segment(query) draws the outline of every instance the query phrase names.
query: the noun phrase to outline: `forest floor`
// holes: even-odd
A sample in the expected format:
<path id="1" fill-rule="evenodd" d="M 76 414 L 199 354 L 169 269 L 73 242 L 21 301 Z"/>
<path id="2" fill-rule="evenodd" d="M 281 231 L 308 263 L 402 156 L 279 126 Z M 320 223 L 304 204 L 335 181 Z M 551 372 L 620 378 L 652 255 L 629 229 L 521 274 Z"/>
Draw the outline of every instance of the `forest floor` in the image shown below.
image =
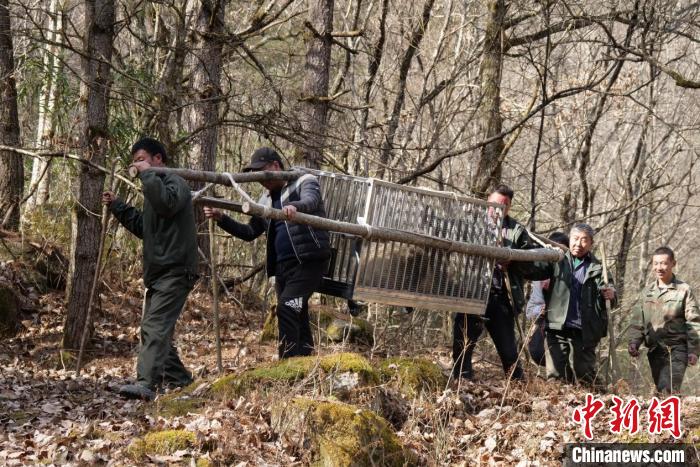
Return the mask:
<path id="1" fill-rule="evenodd" d="M 133 377 L 141 306 L 141 287 L 136 279 L 125 288 L 132 293 L 114 290 L 102 294 L 102 312 L 96 319 L 96 332 L 89 358 L 78 378 L 73 368 L 63 368 L 58 356 L 64 310 L 61 293 L 51 293 L 40 297 L 39 311 L 23 320 L 24 329 L 17 337 L 0 342 L 0 465 L 133 465 L 156 464 L 207 465 L 306 465 L 313 462 L 314 453 L 305 439 L 277 433 L 271 421 L 273 410 L 300 394 L 316 398 L 329 397 L 317 388 L 300 385 L 288 385 L 271 390 L 253 389 L 238 397 L 208 401 L 204 407 L 185 414 L 169 414 L 159 399 L 151 403 L 121 400 L 114 388 Z M 508 382 L 498 367 L 482 357 L 476 366 L 477 376 L 474 382 L 450 382 L 438 390 L 413 397 L 400 395 L 407 410 L 404 419 L 393 428 L 402 445 L 413 452 L 421 465 L 534 465 L 560 465 L 565 443 L 583 441 L 582 427 L 571 420 L 574 409 L 585 404 L 586 389 L 544 381 L 531 370 L 528 384 Z M 259 344 L 263 311 L 250 307 L 245 318 L 241 309 L 226 302 L 222 305 L 223 359 L 226 374 L 234 374 L 277 358 L 274 344 Z M 185 365 L 194 372 L 198 383 L 206 384 L 216 378 L 216 355 L 207 293 L 195 290 L 178 325 L 176 342 Z M 195 434 L 193 441 L 167 453 L 133 453 L 133 441 L 149 432 L 180 429 Z M 670 434 L 648 435 L 643 415 L 639 417 L 642 429 L 638 435 L 612 435 L 608 426 L 612 394 L 597 394 L 607 405 L 593 422 L 594 442 L 670 440 Z M 700 397 L 687 397 L 682 400 L 682 440 L 696 444 L 700 436 Z M 440 365 L 446 375 L 449 371 L 449 351 L 442 345 L 420 355 Z M 367 350 L 346 345 L 320 346 L 319 354 L 354 350 L 369 356 Z M 615 393 L 627 401 L 623 385 Z M 639 400 L 647 407 L 649 398 Z"/>

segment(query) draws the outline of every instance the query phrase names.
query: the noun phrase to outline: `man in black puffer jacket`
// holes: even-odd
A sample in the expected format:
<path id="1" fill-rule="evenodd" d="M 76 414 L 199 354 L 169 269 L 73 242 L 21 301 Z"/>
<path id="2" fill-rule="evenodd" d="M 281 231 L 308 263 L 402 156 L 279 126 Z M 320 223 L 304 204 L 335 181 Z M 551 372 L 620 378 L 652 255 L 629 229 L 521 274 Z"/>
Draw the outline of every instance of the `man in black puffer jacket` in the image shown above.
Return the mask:
<path id="1" fill-rule="evenodd" d="M 312 293 L 319 287 L 322 277 L 327 271 L 331 254 L 328 232 L 305 225 L 291 222 L 297 212 L 326 217 L 318 179 L 309 173 L 291 182 L 279 181 L 260 182 L 269 191 L 259 200 L 260 204 L 283 210 L 289 221 L 271 221 L 253 215 L 248 224 L 239 223 L 217 209 L 204 207 L 205 216 L 216 218 L 218 226 L 232 235 L 246 241 L 252 241 L 267 231 L 267 276 L 274 276 L 278 302 L 276 308 L 279 330 L 279 358 L 285 358 L 312 354 L 314 345 L 309 322 L 308 301 Z M 244 171 L 284 171 L 284 165 L 278 153 L 270 148 L 264 147 L 255 151 Z"/>

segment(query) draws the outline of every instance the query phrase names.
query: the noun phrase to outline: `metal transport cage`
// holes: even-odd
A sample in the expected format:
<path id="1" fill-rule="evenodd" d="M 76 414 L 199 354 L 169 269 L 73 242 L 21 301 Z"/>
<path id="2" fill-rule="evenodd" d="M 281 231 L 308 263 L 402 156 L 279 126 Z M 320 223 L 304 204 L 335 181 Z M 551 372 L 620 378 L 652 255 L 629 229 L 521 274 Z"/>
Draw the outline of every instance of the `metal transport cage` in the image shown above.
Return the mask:
<path id="1" fill-rule="evenodd" d="M 333 253 L 328 273 L 323 279 L 320 292 L 348 299 L 455 312 L 483 314 L 489 292 L 495 259 L 392 241 L 367 240 L 351 235 L 330 231 L 331 244 Z M 397 230 L 468 243 L 493 247 L 501 245 L 502 206 L 452 193 L 399 185 L 380 180 L 306 169 L 319 178 L 327 215 L 329 219 Z"/>

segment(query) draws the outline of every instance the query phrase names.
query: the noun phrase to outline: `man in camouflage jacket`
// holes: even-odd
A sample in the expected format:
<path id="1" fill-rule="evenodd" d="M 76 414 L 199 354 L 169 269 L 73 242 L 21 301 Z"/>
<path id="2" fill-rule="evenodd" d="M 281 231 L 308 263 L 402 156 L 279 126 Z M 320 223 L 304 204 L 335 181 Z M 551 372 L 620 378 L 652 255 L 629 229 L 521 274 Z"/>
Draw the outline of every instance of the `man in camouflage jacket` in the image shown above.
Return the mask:
<path id="1" fill-rule="evenodd" d="M 678 279 L 673 273 L 673 268 L 676 264 L 674 252 L 668 247 L 661 247 L 654 250 L 652 264 L 656 281 L 641 292 L 638 302 L 633 312 L 628 351 L 634 357 L 639 356 L 639 347 L 643 343 L 648 347 L 647 356 L 656 388 L 661 393 L 675 393 L 680 390 L 687 365 L 696 365 L 700 349 L 700 311 L 696 300 L 688 284 Z"/>

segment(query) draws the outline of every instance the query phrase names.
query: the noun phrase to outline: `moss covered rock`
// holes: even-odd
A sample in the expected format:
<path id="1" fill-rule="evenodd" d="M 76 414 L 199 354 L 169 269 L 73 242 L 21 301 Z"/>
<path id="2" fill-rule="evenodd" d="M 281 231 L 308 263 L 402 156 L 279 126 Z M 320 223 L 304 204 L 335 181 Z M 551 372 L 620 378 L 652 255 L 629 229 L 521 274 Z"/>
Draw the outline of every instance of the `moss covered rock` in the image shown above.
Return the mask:
<path id="1" fill-rule="evenodd" d="M 315 357 L 295 357 L 263 365 L 259 367 L 247 370 L 239 374 L 227 375 L 215 381 L 210 390 L 211 394 L 218 397 L 237 397 L 251 389 L 274 385 L 279 383 L 290 384 L 307 376 L 313 367 L 315 361 Z"/>
<path id="2" fill-rule="evenodd" d="M 229 375 L 219 379 L 213 383 L 210 392 L 213 396 L 226 398 L 237 397 L 252 389 L 263 389 L 273 387 L 280 384 L 289 385 L 306 377 L 316 370 L 320 377 L 337 379 L 343 374 L 357 375 L 354 381 L 358 384 L 376 384 L 380 378 L 368 360 L 360 355 L 352 353 L 338 353 L 319 357 L 315 356 L 297 357 L 281 360 L 260 366 L 243 372 L 239 374 Z"/>
<path id="3" fill-rule="evenodd" d="M 359 354 L 345 352 L 343 353 L 331 354 L 321 357 L 319 361 L 321 368 L 326 374 L 337 375 L 347 373 L 358 374 L 360 384 L 375 384 L 379 382 L 379 376 L 368 360 Z"/>
<path id="4" fill-rule="evenodd" d="M 326 327 L 325 330 L 326 335 L 330 341 L 339 342 L 346 340 L 353 343 L 368 345 L 373 345 L 374 339 L 374 327 L 367 321 L 359 318 L 349 317 L 345 319 L 334 318 Z"/>
<path id="5" fill-rule="evenodd" d="M 340 342 L 345 341 L 365 345 L 372 345 L 374 332 L 373 326 L 367 321 L 359 318 L 355 318 L 349 315 L 342 314 L 326 308 L 315 308 L 310 311 L 310 320 L 312 327 L 319 329 L 323 338 L 330 342 Z M 260 343 L 276 342 L 278 338 L 278 327 L 276 313 L 272 311 L 267 315 L 260 338 Z"/>
<path id="6" fill-rule="evenodd" d="M 196 437 L 194 433 L 184 430 L 167 430 L 157 432 L 149 433 L 133 442 L 128 449 L 129 454 L 135 458 L 139 458 L 145 455 L 168 455 L 180 450 L 192 448 L 196 443 Z"/>
<path id="7" fill-rule="evenodd" d="M 383 382 L 395 382 L 400 391 L 412 397 L 418 396 L 424 392 L 435 392 L 443 389 L 447 383 L 447 379 L 438 365 L 426 359 L 422 358 L 395 357 L 387 359 L 382 362 L 379 367 L 379 373 Z"/>
<path id="8" fill-rule="evenodd" d="M 303 444 L 309 442 L 316 465 L 337 467 L 348 466 L 380 465 L 393 466 L 417 465 L 417 459 L 403 447 L 387 421 L 372 411 L 339 402 L 319 401 L 306 398 L 295 398 L 286 406 L 273 409 L 272 423 L 275 430 Z"/>
<path id="9" fill-rule="evenodd" d="M 276 313 L 275 313 L 274 309 L 268 313 L 265 322 L 264 321 L 262 332 L 259 339 L 261 343 L 273 342 L 277 342 L 278 338 L 278 329 Z"/>

